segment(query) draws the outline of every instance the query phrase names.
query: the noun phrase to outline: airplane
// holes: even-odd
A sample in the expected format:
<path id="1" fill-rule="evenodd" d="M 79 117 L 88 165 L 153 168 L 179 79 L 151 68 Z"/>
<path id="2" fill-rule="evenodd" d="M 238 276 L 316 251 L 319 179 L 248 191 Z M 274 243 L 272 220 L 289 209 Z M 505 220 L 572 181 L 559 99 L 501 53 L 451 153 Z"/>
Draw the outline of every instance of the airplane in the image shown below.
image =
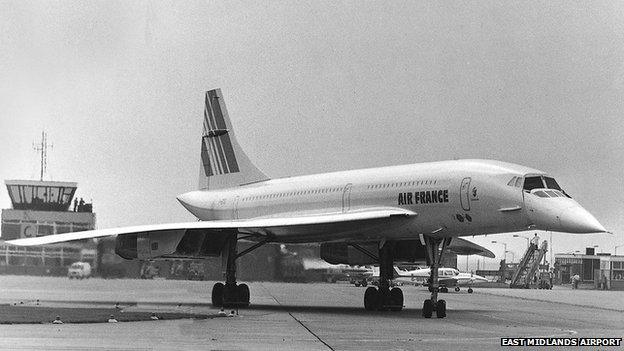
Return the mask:
<path id="1" fill-rule="evenodd" d="M 438 268 L 439 278 L 439 288 L 440 292 L 448 292 L 448 287 L 454 287 L 455 292 L 459 292 L 461 286 L 468 286 L 467 293 L 473 293 L 472 285 L 490 282 L 487 278 L 472 273 L 462 272 L 454 268 L 441 267 Z M 396 282 L 421 284 L 428 287 L 428 278 L 430 277 L 431 273 L 429 268 L 423 268 L 412 270 L 403 270 L 395 267 L 396 276 L 394 280 Z"/>
<path id="2" fill-rule="evenodd" d="M 176 199 L 197 218 L 197 222 L 142 225 L 133 227 L 113 228 L 12 240 L 7 243 L 15 245 L 42 245 L 67 241 L 116 236 L 116 253 L 126 259 L 152 260 L 156 259 L 221 257 L 225 271 L 225 282 L 216 282 L 212 289 L 212 303 L 216 306 L 249 306 L 250 292 L 248 284 L 238 284 L 236 278 L 236 260 L 266 243 L 321 243 L 321 257 L 331 263 L 357 264 L 356 258 L 363 256 L 379 265 L 381 274 L 379 288 L 368 287 L 364 295 L 365 310 L 401 310 L 403 306 L 403 293 L 400 288 L 390 288 L 394 261 L 415 262 L 424 258 L 430 268 L 431 296 L 423 302 L 422 315 L 430 319 L 435 311 L 437 319 L 446 317 L 446 301 L 438 298 L 440 261 L 447 249 L 458 237 L 535 230 L 542 230 L 573 233 L 592 233 L 605 232 L 604 228 L 590 213 L 563 191 L 554 178 L 544 172 L 520 165 L 491 160 L 465 159 L 353 170 L 275 179 L 270 179 L 252 163 L 237 141 L 220 88 L 206 92 L 201 141 L 200 188 L 180 195 Z M 238 251 L 238 241 L 251 241 L 254 245 Z"/>

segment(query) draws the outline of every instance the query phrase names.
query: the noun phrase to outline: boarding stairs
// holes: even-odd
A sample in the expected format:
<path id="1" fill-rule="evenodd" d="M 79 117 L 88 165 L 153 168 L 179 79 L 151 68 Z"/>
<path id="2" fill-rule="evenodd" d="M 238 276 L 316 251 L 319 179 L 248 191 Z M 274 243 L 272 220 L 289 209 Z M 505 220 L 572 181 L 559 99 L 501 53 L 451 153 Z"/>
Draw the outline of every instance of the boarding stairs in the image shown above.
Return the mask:
<path id="1" fill-rule="evenodd" d="M 536 248 L 533 244 L 529 246 L 512 277 L 510 288 L 530 288 L 531 280 L 538 269 L 541 262 L 548 249 L 547 241 L 543 241 L 540 247 Z"/>

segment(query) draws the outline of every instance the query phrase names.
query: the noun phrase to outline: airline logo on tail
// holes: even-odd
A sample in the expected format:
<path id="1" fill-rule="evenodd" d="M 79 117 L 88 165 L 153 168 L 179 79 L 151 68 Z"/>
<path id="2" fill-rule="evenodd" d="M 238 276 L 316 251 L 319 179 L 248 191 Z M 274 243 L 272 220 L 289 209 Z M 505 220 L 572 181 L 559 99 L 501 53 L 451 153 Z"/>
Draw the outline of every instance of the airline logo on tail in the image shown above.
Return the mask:
<path id="1" fill-rule="evenodd" d="M 239 172 L 239 168 L 230 138 L 224 116 L 228 114 L 219 90 L 206 91 L 201 155 L 204 171 L 206 176 L 218 175 Z"/>

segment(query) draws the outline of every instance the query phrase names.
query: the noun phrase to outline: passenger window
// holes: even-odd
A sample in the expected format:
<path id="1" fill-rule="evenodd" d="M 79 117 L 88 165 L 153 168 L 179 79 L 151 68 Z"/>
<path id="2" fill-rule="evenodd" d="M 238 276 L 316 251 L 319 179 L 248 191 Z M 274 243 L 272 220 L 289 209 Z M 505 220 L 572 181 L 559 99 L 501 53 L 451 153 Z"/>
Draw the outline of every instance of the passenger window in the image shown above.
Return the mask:
<path id="1" fill-rule="evenodd" d="M 541 177 L 537 176 L 538 177 L 526 177 L 524 182 L 524 186 L 523 189 L 529 191 L 533 189 L 540 188 L 545 188 Z"/>

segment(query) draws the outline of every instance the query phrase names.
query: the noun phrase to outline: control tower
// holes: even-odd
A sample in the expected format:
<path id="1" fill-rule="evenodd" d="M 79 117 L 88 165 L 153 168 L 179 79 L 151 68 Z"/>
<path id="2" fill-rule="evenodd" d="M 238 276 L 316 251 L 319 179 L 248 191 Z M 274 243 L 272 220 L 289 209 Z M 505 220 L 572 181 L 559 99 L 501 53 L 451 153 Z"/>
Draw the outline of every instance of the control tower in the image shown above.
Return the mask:
<path id="1" fill-rule="evenodd" d="M 73 199 L 77 188 L 77 183 L 73 182 L 40 181 L 18 180 L 6 180 L 5 182 L 12 205 L 12 209 L 3 209 L 1 218 L 2 222 L 1 233 L 1 239 L 8 240 L 49 235 L 53 235 L 70 232 L 90 230 L 95 228 L 95 215 L 92 211 L 92 205 Z"/>
<path id="2" fill-rule="evenodd" d="M 0 274 L 66 275 L 68 266 L 77 261 L 90 261 L 93 266 L 96 255 L 95 244 L 91 241 L 84 243 L 64 243 L 51 245 L 30 247 L 21 247 L 5 244 L 7 240 L 51 235 L 95 229 L 96 217 L 92 210 L 92 204 L 86 203 L 81 199 L 74 198 L 77 187 L 76 182 L 43 181 L 45 171 L 47 155 L 47 134 L 42 133 L 41 147 L 37 147 L 36 151 L 41 151 L 41 180 L 6 180 L 5 184 L 11 201 L 12 209 L 2 209 L 1 216 L 0 239 Z"/>

